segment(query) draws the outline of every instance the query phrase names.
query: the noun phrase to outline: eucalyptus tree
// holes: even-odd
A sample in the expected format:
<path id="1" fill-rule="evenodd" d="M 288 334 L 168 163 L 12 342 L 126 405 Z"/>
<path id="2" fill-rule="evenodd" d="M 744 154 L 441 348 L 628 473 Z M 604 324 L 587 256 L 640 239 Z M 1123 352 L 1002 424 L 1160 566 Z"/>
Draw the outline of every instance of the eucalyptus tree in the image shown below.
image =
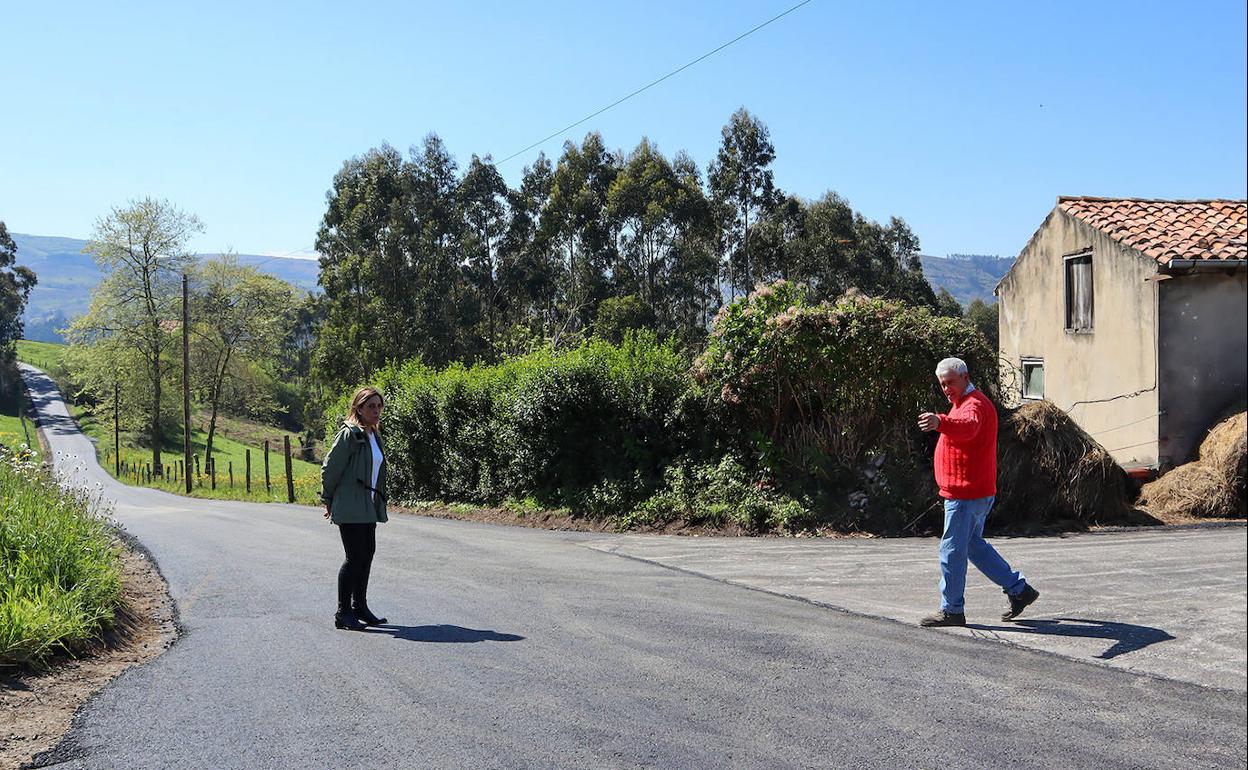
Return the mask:
<path id="1" fill-rule="evenodd" d="M 488 354 L 491 360 L 496 360 L 496 316 L 501 298 L 499 275 L 499 262 L 502 239 L 508 228 L 507 205 L 509 190 L 501 175 L 488 157 L 483 161 L 474 153 L 458 189 L 459 203 L 466 225 L 464 243 L 466 260 L 465 264 L 488 318 Z"/>
<path id="2" fill-rule="evenodd" d="M 542 152 L 532 166 L 524 167 L 520 186 L 508 193 L 509 220 L 501 245 L 500 282 L 513 310 L 515 320 L 527 326 L 530 332 L 550 337 L 556 298 L 558 269 L 549 236 L 539 231 L 540 216 L 550 196 L 554 177 L 553 166 Z"/>
<path id="3" fill-rule="evenodd" d="M 407 333 L 416 341 L 417 353 L 429 363 L 440 364 L 459 359 L 470 341 L 465 339 L 466 329 L 470 327 L 474 308 L 464 301 L 472 298 L 464 296 L 462 241 L 465 227 L 458 194 L 460 183 L 457 163 L 439 136 L 430 132 L 419 147 L 410 150 L 409 195 L 408 206 L 414 223 L 407 247 L 412 267 L 411 280 L 401 288 L 410 296 L 412 311 L 409 317 Z"/>
<path id="4" fill-rule="evenodd" d="M 700 306 L 699 297 L 702 287 L 708 282 L 707 267 L 713 277 L 714 263 L 707 264 L 711 251 L 709 238 L 710 210 L 702 189 L 696 165 L 683 152 L 671 163 L 645 138 L 625 160 L 609 191 L 607 210 L 618 228 L 619 258 L 614 276 L 617 295 L 636 295 L 657 321 L 661 331 L 687 336 L 691 307 Z"/>
<path id="5" fill-rule="evenodd" d="M 316 369 L 332 389 L 366 380 L 391 357 L 404 358 L 416 351 L 411 345 L 407 321 L 412 314 L 409 286 L 414 273 L 408 248 L 416 230 L 409 204 L 410 170 L 395 148 L 385 144 L 347 161 L 334 177 L 331 190 L 326 195 L 327 208 L 315 239 L 320 258 L 319 282 L 326 295 L 326 315 L 315 353 Z"/>
<path id="6" fill-rule="evenodd" d="M 750 257 L 750 238 L 751 216 L 774 201 L 773 171 L 769 168 L 776 156 L 766 125 L 742 107 L 735 112 L 721 131 L 721 144 L 715 160 L 708 167 L 708 182 L 714 199 L 728 206 L 735 221 L 735 231 L 729 238 L 729 243 L 733 246 L 737 264 L 732 271 L 731 282 L 747 293 L 753 286 L 754 273 Z"/>
<path id="7" fill-rule="evenodd" d="M 607 194 L 617 172 L 617 161 L 606 149 L 601 136 L 591 131 L 580 146 L 568 141 L 554 171 L 550 195 L 541 215 L 538 235 L 566 254 L 566 262 L 561 266 L 563 290 L 563 314 L 567 331 L 580 330 L 589 319 L 591 310 L 605 290 L 607 277 L 615 262 L 611 225 L 607 213 Z"/>
<path id="8" fill-rule="evenodd" d="M 92 253 L 104 276 L 93 292 L 89 311 L 70 326 L 69 337 L 72 344 L 90 344 L 107 338 L 114 349 L 135 353 L 145 369 L 150 404 L 149 436 L 154 474 L 161 475 L 161 422 L 166 350 L 179 340 L 181 276 L 194 261 L 187 247 L 191 237 L 204 229 L 197 216 L 182 211 L 167 201 L 145 198 L 117 208 L 98 220 L 84 251 Z"/>

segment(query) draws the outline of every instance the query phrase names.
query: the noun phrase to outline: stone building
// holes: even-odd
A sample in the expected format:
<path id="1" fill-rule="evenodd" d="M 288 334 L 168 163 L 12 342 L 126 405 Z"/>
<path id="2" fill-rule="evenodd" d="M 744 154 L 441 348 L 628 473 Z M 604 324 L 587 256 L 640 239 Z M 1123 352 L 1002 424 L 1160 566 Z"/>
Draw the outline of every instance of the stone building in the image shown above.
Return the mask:
<path id="1" fill-rule="evenodd" d="M 1067 412 L 1126 468 L 1167 468 L 1191 460 L 1207 430 L 1220 415 L 1245 403 L 1248 365 L 1248 260 L 1248 204 L 1242 200 L 1154 200 L 1121 198 L 1061 197 L 997 287 L 1001 356 L 1016 368 L 1019 399 L 1046 398 Z"/>

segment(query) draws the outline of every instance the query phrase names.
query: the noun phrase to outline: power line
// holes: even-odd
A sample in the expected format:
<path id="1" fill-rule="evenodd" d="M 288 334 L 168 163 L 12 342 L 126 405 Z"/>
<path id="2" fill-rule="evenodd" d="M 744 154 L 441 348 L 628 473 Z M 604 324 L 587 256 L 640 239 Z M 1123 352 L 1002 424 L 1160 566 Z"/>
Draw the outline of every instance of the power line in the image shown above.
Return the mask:
<path id="1" fill-rule="evenodd" d="M 609 110 L 728 47 L 784 17 L 813 0 L 803 0 L 795 5 L 729 41 L 619 99 L 583 118 L 498 161 L 495 165 L 501 165 L 532 149 Z"/>

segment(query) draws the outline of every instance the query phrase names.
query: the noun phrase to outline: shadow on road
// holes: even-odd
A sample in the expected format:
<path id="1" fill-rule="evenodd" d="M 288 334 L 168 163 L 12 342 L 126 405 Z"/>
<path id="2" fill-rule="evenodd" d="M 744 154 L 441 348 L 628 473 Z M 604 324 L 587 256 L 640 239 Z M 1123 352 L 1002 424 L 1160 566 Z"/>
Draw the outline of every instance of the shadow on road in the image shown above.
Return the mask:
<path id="1" fill-rule="evenodd" d="M 40 426 L 48 433 L 60 435 L 77 435 L 80 431 L 76 423 L 70 416 L 55 416 L 48 414 L 48 406 L 60 400 L 59 394 L 53 381 L 45 375 L 27 370 L 22 373 L 27 381 L 28 398 L 31 405 L 36 411 L 39 417 Z M 33 386 L 37 383 L 42 385 L 41 392 L 35 394 Z"/>
<path id="2" fill-rule="evenodd" d="M 501 642 L 511 642 L 525 640 L 523 636 L 499 633 L 492 630 L 479 630 L 450 625 L 405 626 L 390 624 L 367 629 L 366 633 L 387 633 L 398 639 L 420 642 L 441 643 L 473 643 L 490 641 Z"/>
<path id="3" fill-rule="evenodd" d="M 1007 625 L 967 624 L 968 628 L 982 631 L 1022 633 L 1061 636 L 1108 639 L 1116 641 L 1110 648 L 1096 657 L 1103 659 L 1110 659 L 1126 653 L 1137 651 L 1153 644 L 1175 639 L 1172 635 L 1158 628 L 1132 624 L 1069 618 L 1057 618 L 1040 620 L 1020 620 Z"/>

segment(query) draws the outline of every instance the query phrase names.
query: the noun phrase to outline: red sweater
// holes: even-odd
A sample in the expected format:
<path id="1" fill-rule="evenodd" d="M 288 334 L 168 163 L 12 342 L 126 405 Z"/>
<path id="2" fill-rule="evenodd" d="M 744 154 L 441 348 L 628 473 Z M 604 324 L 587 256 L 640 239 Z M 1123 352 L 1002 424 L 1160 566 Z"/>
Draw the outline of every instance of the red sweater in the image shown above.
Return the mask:
<path id="1" fill-rule="evenodd" d="M 940 415 L 938 430 L 940 434 L 936 448 L 934 462 L 936 480 L 942 497 L 950 499 L 976 499 L 996 495 L 997 417 L 995 406 L 978 388 L 957 401 L 947 415 Z"/>

